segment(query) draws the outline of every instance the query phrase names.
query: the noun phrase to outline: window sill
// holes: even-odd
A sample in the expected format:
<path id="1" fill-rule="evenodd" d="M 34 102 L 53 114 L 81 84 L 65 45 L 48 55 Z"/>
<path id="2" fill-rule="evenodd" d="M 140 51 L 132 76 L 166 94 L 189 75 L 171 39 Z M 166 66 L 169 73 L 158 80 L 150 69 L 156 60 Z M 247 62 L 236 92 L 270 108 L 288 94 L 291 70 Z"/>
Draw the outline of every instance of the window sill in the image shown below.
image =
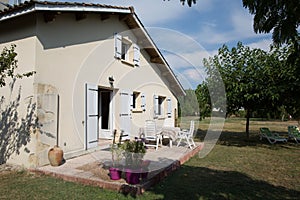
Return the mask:
<path id="1" fill-rule="evenodd" d="M 135 109 L 131 111 L 134 113 L 142 113 L 144 111 L 140 109 Z"/>
<path id="2" fill-rule="evenodd" d="M 131 62 L 129 62 L 125 60 L 121 59 L 121 62 L 132 67 L 134 67 L 134 64 Z"/>
<path id="3" fill-rule="evenodd" d="M 167 118 L 166 117 L 162 115 L 157 115 L 153 118 L 160 120 Z"/>

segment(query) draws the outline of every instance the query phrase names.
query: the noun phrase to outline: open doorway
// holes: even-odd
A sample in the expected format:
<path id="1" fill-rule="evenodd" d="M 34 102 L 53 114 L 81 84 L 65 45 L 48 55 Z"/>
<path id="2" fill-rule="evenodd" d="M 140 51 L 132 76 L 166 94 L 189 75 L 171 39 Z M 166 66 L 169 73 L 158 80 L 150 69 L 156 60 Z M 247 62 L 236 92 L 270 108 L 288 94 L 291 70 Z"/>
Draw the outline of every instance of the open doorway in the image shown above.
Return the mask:
<path id="1" fill-rule="evenodd" d="M 112 126 L 113 128 L 112 119 L 112 103 L 113 91 L 108 89 L 100 88 L 99 87 L 98 93 L 99 107 L 98 105 L 99 112 L 98 110 L 99 116 L 99 131 L 100 135 L 99 136 L 100 138 L 111 139 L 112 137 Z"/>

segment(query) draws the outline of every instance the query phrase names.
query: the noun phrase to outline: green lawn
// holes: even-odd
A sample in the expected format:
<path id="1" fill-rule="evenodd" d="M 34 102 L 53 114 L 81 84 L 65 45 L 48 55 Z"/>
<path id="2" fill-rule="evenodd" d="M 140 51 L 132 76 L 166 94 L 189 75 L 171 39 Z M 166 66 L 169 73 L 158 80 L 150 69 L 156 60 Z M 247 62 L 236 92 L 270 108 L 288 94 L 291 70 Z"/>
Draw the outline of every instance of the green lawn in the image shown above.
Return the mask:
<path id="1" fill-rule="evenodd" d="M 225 122 L 224 130 L 218 143 L 209 155 L 202 159 L 196 156 L 186 163 L 176 172 L 146 192 L 141 196 L 136 197 L 128 196 L 114 192 L 93 187 L 67 182 L 50 177 L 31 174 L 26 172 L 0 173 L 0 199 L 187 199 L 191 200 L 198 199 L 299 199 L 300 195 L 300 146 L 291 141 L 286 144 L 279 144 L 271 145 L 264 141 L 259 141 L 258 132 L 259 127 L 266 126 L 273 130 L 283 134 L 287 132 L 287 125 L 295 124 L 295 122 L 265 121 L 252 120 L 250 126 L 251 134 L 251 139 L 246 139 L 244 131 L 245 121 L 238 119 L 230 119 Z M 209 120 L 200 121 L 197 139 L 202 140 L 204 138 Z"/>

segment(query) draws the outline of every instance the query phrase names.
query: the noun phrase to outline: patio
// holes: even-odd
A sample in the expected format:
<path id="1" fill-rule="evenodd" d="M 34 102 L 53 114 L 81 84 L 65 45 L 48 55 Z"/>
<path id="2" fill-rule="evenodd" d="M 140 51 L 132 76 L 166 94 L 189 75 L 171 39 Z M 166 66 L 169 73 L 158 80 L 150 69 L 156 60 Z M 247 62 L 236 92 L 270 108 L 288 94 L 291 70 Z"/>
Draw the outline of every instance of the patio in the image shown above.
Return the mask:
<path id="1" fill-rule="evenodd" d="M 56 177 L 61 178 L 67 181 L 78 182 L 85 184 L 97 186 L 106 189 L 115 190 L 124 193 L 128 193 L 141 194 L 148 188 L 161 180 L 169 174 L 179 168 L 182 164 L 188 160 L 202 149 L 204 144 L 199 142 L 195 144 L 197 147 L 191 150 L 187 145 L 178 147 L 174 145 L 172 148 L 165 146 L 160 147 L 156 152 L 155 149 L 148 149 L 144 157 L 145 160 L 150 160 L 148 177 L 140 182 L 140 184 L 132 185 L 128 184 L 122 179 L 114 181 L 104 177 L 109 175 L 104 171 L 100 172 L 102 167 L 111 164 L 111 152 L 108 142 L 102 142 L 96 150 L 91 151 L 84 155 L 68 159 L 66 161 L 63 165 L 56 167 L 49 165 L 37 168 L 31 169 L 32 172 L 39 173 Z"/>

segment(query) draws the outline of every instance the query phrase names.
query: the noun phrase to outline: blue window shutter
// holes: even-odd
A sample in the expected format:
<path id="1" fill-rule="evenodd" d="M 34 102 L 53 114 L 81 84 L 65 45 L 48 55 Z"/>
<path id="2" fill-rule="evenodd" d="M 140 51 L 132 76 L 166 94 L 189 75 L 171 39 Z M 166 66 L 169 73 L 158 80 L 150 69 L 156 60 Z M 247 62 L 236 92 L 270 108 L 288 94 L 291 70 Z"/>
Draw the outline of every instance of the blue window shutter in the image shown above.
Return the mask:
<path id="1" fill-rule="evenodd" d="M 133 93 L 130 93 L 130 110 L 132 111 L 133 110 L 133 106 L 134 102 L 132 101 L 134 101 L 133 97 Z"/>
<path id="2" fill-rule="evenodd" d="M 121 59 L 122 51 L 122 36 L 116 33 L 115 33 L 114 37 L 115 47 L 115 58 L 120 59 Z"/>
<path id="3" fill-rule="evenodd" d="M 130 139 L 131 125 L 131 119 L 130 102 L 130 92 L 123 90 L 125 91 L 121 91 L 120 94 L 121 102 L 120 100 L 121 105 L 120 119 L 120 129 L 124 131 L 124 134 L 129 136 Z"/>
<path id="4" fill-rule="evenodd" d="M 167 114 L 168 118 L 171 118 L 172 116 L 172 105 L 171 98 L 167 98 Z"/>
<path id="5" fill-rule="evenodd" d="M 159 99 L 158 95 L 154 95 L 154 106 L 153 104 L 154 108 L 154 114 L 155 116 L 159 115 Z"/>
<path id="6" fill-rule="evenodd" d="M 146 99 L 145 94 L 142 93 L 141 96 L 141 109 L 144 111 L 146 111 Z"/>
<path id="7" fill-rule="evenodd" d="M 135 66 L 139 66 L 140 64 L 140 49 L 138 45 L 137 44 L 133 44 L 133 48 L 134 54 L 133 62 Z"/>

